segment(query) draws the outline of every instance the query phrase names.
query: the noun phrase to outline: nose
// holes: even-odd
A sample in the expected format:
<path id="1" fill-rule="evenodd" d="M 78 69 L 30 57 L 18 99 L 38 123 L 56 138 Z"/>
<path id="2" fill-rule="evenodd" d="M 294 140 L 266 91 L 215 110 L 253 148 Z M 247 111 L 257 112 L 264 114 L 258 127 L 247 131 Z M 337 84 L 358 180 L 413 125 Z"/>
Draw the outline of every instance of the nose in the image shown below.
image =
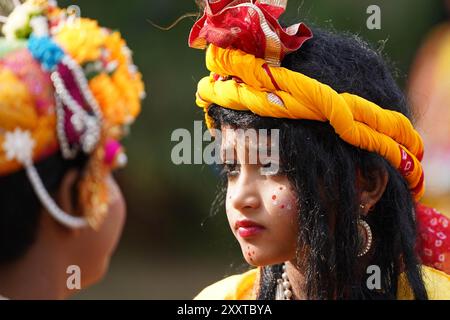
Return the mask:
<path id="1" fill-rule="evenodd" d="M 242 212 L 257 209 L 260 207 L 261 203 L 260 197 L 256 183 L 257 179 L 253 179 L 244 169 L 238 177 L 234 182 L 228 184 L 228 192 L 231 198 L 231 206 L 235 209 Z"/>

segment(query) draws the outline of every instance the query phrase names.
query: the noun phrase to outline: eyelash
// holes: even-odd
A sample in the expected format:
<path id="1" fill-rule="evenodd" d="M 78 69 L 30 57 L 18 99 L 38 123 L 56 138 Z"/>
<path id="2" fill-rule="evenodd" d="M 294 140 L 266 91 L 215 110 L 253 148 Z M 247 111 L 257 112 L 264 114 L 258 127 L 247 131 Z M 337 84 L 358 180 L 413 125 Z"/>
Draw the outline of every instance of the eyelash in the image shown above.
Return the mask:
<path id="1" fill-rule="evenodd" d="M 240 172 L 240 165 L 238 164 L 230 163 L 226 163 L 223 168 L 223 173 L 229 178 L 233 178 L 238 176 Z M 264 175 L 269 176 L 279 176 L 284 174 L 284 172 L 281 167 L 277 169 L 279 170 L 275 173 L 267 173 Z M 261 168 L 270 168 L 273 164 L 270 162 L 266 164 L 261 166 Z"/>

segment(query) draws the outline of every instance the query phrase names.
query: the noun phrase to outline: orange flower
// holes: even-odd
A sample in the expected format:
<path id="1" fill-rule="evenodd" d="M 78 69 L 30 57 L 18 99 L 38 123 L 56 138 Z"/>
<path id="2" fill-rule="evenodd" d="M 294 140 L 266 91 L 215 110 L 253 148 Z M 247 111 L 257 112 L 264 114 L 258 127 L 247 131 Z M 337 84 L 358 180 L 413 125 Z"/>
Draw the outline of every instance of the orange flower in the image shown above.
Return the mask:
<path id="1" fill-rule="evenodd" d="M 117 61 L 121 65 L 127 65 L 130 61 L 129 56 L 125 52 L 126 48 L 126 43 L 119 32 L 111 32 L 106 38 L 104 43 L 104 47 L 110 52 L 109 60 L 113 61 Z"/>
<path id="2" fill-rule="evenodd" d="M 131 74 L 126 66 L 121 66 L 113 75 L 113 80 L 116 86 L 116 87 L 127 102 L 127 106 L 128 116 L 135 118 L 140 111 L 140 105 L 141 95 L 144 89 L 140 73 Z"/>
<path id="3" fill-rule="evenodd" d="M 99 103 L 105 120 L 112 125 L 123 125 L 133 121 L 140 111 L 140 96 L 143 88 L 143 84 L 139 73 L 131 75 L 126 67 L 122 66 L 114 72 L 113 77 L 110 77 L 105 73 L 100 74 L 92 79 L 89 84 L 92 91 L 95 97 Z"/>

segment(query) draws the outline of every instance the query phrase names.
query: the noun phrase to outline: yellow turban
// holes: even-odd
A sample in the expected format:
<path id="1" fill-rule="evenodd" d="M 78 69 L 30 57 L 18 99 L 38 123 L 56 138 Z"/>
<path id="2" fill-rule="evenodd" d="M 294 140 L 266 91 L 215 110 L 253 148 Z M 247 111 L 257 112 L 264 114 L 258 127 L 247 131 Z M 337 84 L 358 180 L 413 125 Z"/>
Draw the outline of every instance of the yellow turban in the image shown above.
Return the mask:
<path id="1" fill-rule="evenodd" d="M 378 153 L 399 170 L 408 182 L 414 198 L 418 201 L 424 193 L 424 177 L 420 161 L 423 155 L 423 141 L 407 117 L 398 112 L 385 109 L 359 96 L 347 93 L 339 94 L 330 87 L 304 75 L 281 67 L 271 67 L 264 60 L 236 49 L 223 49 L 211 44 L 207 50 L 206 63 L 211 75 L 201 80 L 198 86 L 197 105 L 206 111 L 212 103 L 237 111 L 250 111 L 262 117 L 301 119 L 329 122 L 341 139 L 354 146 L 368 151 Z M 208 126 L 212 127 L 212 120 L 206 116 Z"/>

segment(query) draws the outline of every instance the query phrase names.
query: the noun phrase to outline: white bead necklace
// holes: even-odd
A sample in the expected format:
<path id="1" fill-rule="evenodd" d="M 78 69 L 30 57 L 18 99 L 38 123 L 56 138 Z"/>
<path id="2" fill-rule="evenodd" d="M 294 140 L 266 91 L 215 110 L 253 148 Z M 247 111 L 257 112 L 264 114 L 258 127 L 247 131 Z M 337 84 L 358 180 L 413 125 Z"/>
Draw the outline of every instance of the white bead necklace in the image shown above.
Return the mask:
<path id="1" fill-rule="evenodd" d="M 286 264 L 284 263 L 282 267 L 282 271 L 283 271 L 282 275 L 282 279 L 278 279 L 277 281 L 276 300 L 291 300 L 293 295 L 291 286 L 286 269 Z"/>

